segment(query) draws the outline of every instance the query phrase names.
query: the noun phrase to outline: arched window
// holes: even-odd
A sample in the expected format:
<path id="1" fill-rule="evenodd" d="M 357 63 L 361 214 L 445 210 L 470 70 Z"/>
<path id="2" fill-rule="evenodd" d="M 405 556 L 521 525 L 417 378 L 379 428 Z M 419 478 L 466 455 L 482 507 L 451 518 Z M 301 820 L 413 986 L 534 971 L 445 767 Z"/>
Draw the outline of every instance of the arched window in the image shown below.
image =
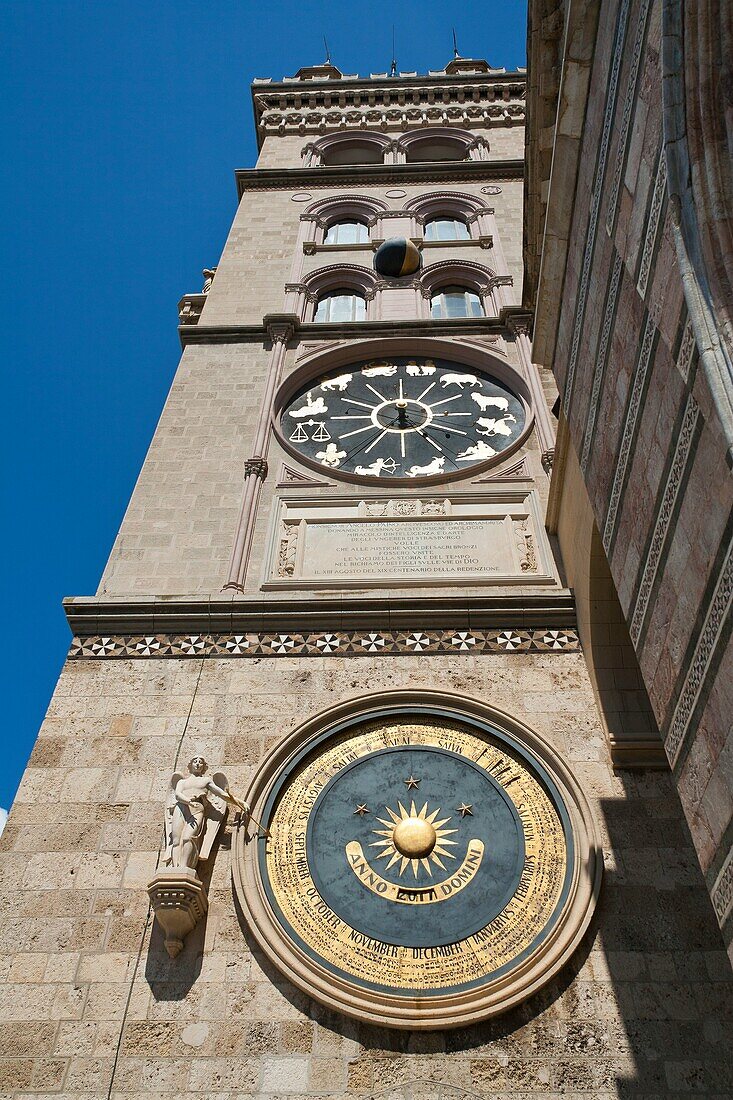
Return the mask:
<path id="1" fill-rule="evenodd" d="M 327 166 L 373 164 L 381 164 L 384 160 L 383 150 L 380 145 L 370 140 L 357 140 L 344 140 L 333 144 L 329 147 L 324 149 L 322 155 L 322 164 Z"/>
<path id="2" fill-rule="evenodd" d="M 327 245 L 346 244 L 360 244 L 369 242 L 369 231 L 367 225 L 355 219 L 350 219 L 336 222 L 329 226 L 325 234 L 323 243 Z"/>
<path id="3" fill-rule="evenodd" d="M 325 293 L 318 301 L 314 317 L 314 322 L 333 323 L 366 320 L 366 305 L 365 298 L 348 288 L 340 288 Z"/>
<path id="4" fill-rule="evenodd" d="M 458 218 L 449 216 L 438 216 L 430 219 L 425 225 L 424 240 L 431 241 L 466 240 L 470 239 L 470 233 L 467 224 Z"/>
<path id="5" fill-rule="evenodd" d="M 484 311 L 479 295 L 466 287 L 450 285 L 440 288 L 431 298 L 431 317 L 440 319 L 447 318 L 480 317 L 484 316 Z"/>
<path id="6" fill-rule="evenodd" d="M 411 142 L 404 152 L 408 163 L 419 162 L 450 161 L 461 161 L 469 159 L 466 145 L 462 142 L 447 138 L 442 140 L 437 137 L 426 137 L 422 140 Z"/>

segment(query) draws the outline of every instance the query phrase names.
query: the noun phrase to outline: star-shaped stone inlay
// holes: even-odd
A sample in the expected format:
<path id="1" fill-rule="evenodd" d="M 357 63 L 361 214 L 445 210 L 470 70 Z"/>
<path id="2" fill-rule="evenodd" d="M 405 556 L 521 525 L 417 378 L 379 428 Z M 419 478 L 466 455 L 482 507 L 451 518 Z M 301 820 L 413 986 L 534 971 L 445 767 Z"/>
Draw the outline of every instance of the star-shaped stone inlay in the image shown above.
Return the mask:
<path id="1" fill-rule="evenodd" d="M 463 819 L 467 816 L 473 816 L 472 804 L 463 803 L 457 807 L 456 810 L 461 816 Z"/>
<path id="2" fill-rule="evenodd" d="M 460 650 L 465 651 L 470 649 L 470 647 L 475 646 L 477 641 L 476 637 L 467 632 L 461 631 L 454 634 L 451 639 L 451 644 Z"/>
<path id="3" fill-rule="evenodd" d="M 318 649 L 326 653 L 331 653 L 337 650 L 340 644 L 340 638 L 336 635 L 332 633 L 328 633 L 317 639 L 315 643 Z"/>
<path id="4" fill-rule="evenodd" d="M 549 630 L 542 635 L 541 640 L 548 648 L 555 649 L 564 649 L 573 643 L 575 640 L 574 636 L 564 631 L 556 630 Z"/>
<path id="5" fill-rule="evenodd" d="M 417 789 L 419 787 L 421 780 L 416 778 L 411 774 L 404 782 L 408 790 Z"/>
<path id="6" fill-rule="evenodd" d="M 353 811 L 354 815 L 358 815 L 361 817 L 371 812 L 365 803 L 357 804 L 357 808 Z"/>
<path id="7" fill-rule="evenodd" d="M 377 633 L 370 633 L 364 638 L 360 639 L 359 644 L 365 648 L 369 652 L 376 652 L 384 648 L 386 644 L 385 638 L 381 635 Z"/>

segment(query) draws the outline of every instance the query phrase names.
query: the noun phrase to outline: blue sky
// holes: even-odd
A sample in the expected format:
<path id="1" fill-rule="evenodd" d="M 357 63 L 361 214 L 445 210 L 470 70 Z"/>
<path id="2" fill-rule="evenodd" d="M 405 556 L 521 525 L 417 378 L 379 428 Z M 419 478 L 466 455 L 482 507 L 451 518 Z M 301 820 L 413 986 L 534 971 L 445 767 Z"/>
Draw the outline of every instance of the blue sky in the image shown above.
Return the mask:
<path id="1" fill-rule="evenodd" d="M 183 292 L 200 289 L 202 267 L 217 263 L 235 207 L 234 168 L 252 166 L 256 155 L 248 86 L 253 77 L 291 75 L 302 65 L 323 61 L 325 33 L 334 63 L 346 72 L 383 72 L 389 67 L 393 23 L 400 70 L 440 69 L 451 58 L 453 25 L 461 53 L 511 68 L 525 64 L 526 0 L 464 3 L 455 8 L 434 2 L 372 3 L 365 19 L 351 5 L 233 0 L 118 3 L 5 0 L 0 95 L 5 106 L 0 192 L 5 269 L 2 296 L 7 328 L 2 359 L 6 400 L 2 486 L 5 535 L 2 544 L 5 623 L 3 706 L 4 766 L 0 772 L 0 807 L 10 805 L 71 640 L 61 607 L 62 596 L 94 593 L 179 360 L 176 304 Z"/>

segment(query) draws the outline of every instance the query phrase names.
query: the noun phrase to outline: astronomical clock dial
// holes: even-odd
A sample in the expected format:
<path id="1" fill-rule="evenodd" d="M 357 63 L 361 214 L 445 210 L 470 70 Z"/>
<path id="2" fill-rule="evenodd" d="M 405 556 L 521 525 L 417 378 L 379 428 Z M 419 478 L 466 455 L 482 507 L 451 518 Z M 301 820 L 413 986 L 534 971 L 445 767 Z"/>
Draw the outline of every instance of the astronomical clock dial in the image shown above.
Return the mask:
<path id="1" fill-rule="evenodd" d="M 441 359 L 396 357 L 361 362 L 332 372 L 308 385 L 289 401 L 281 413 L 280 426 L 285 439 L 307 460 L 334 473 L 346 473 L 365 479 L 418 479 L 454 475 L 493 458 L 512 444 L 525 428 L 525 409 L 518 397 L 496 380 L 472 367 Z"/>
<path id="2" fill-rule="evenodd" d="M 262 812 L 270 837 L 258 839 L 245 858 L 256 861 L 255 872 L 272 925 L 265 947 L 275 947 L 275 960 L 311 994 L 344 1011 L 405 1026 L 444 1027 L 494 1013 L 523 998 L 534 963 L 556 939 L 566 913 L 578 857 L 570 813 L 549 772 L 501 731 L 436 715 L 397 712 L 321 738 L 275 778 Z M 261 932 L 267 923 L 258 914 L 251 926 Z"/>

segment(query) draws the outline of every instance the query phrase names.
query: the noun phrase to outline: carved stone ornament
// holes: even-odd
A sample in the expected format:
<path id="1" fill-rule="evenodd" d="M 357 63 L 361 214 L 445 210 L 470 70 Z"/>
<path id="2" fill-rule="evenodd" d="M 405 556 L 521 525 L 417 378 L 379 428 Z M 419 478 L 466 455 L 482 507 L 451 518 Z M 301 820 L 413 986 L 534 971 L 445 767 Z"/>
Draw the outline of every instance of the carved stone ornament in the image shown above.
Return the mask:
<path id="1" fill-rule="evenodd" d="M 225 774 L 209 775 L 204 757 L 196 756 L 188 764 L 188 776 L 174 772 L 170 781 L 164 814 L 166 847 L 163 858 L 165 869 L 157 872 L 147 887 L 152 908 L 163 930 L 166 950 L 172 959 L 181 951 L 186 937 L 207 913 L 208 901 L 206 889 L 197 872 L 198 863 L 210 857 L 218 833 L 227 815 L 227 805 L 231 804 L 249 816 L 249 807 L 230 793 Z"/>
<path id="2" fill-rule="evenodd" d="M 163 930 L 165 947 L 170 957 L 175 958 L 183 948 L 186 937 L 205 916 L 208 910 L 208 900 L 205 887 L 194 870 L 182 868 L 175 871 L 159 871 L 148 885 L 147 890 L 154 913 Z"/>
<path id="3" fill-rule="evenodd" d="M 244 464 L 244 469 L 245 477 L 254 476 L 258 477 L 264 480 L 267 475 L 268 469 L 268 465 L 266 459 L 260 456 L 255 456 L 246 460 Z"/>
<path id="4" fill-rule="evenodd" d="M 292 577 L 295 569 L 299 528 L 299 523 L 290 523 L 284 522 L 283 531 L 280 542 L 277 573 L 279 577 L 284 578 Z"/>
<path id="5" fill-rule="evenodd" d="M 535 551 L 533 534 L 529 528 L 529 524 L 527 519 L 515 525 L 515 529 L 517 544 L 517 548 L 520 559 L 520 567 L 522 572 L 537 572 L 537 559 Z"/>

